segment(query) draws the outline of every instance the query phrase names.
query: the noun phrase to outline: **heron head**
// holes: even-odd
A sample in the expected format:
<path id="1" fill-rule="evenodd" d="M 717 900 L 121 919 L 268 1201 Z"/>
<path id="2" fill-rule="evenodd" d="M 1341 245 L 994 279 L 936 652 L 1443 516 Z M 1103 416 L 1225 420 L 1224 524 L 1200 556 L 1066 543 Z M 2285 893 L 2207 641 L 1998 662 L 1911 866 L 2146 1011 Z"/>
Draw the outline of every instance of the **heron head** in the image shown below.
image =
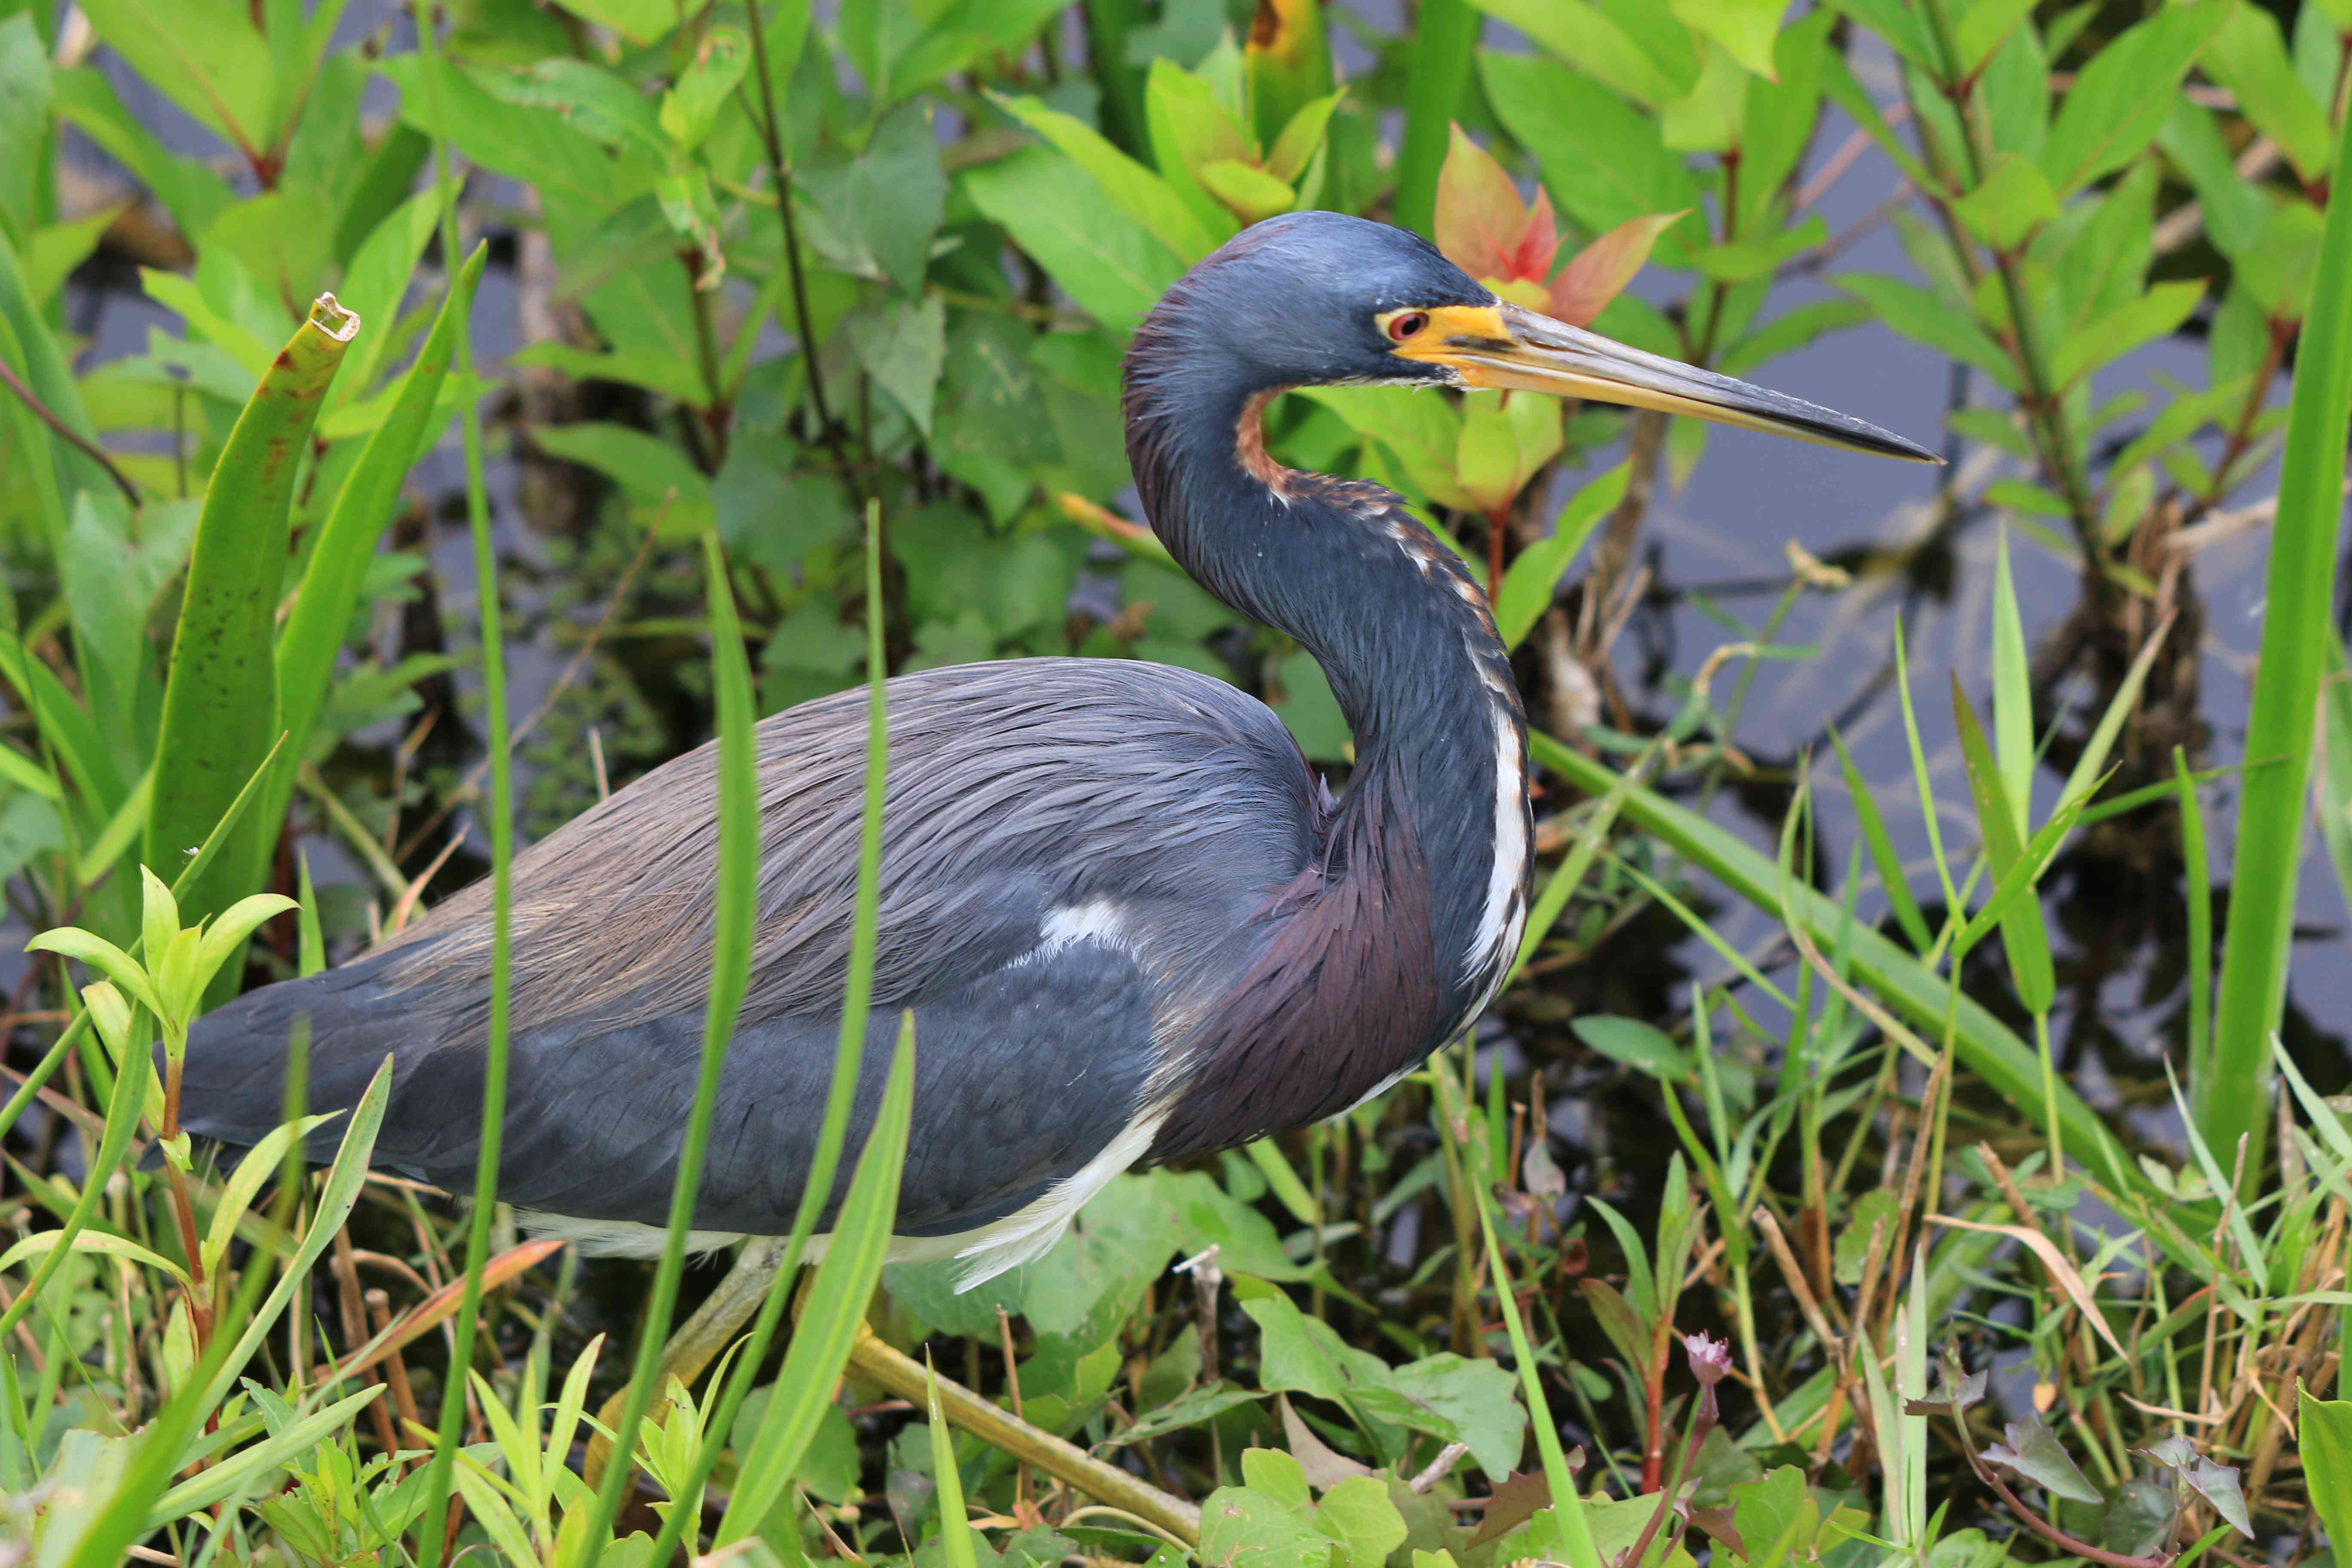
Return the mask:
<path id="1" fill-rule="evenodd" d="M 1267 219 L 1237 235 L 1171 291 L 1198 329 L 1213 332 L 1222 350 L 1246 362 L 1265 385 L 1397 383 L 1531 392 L 1643 408 L 1916 461 L 1940 462 L 1934 453 L 1890 432 L 1832 410 L 1628 346 L 1497 298 L 1409 230 L 1330 212 L 1300 212 Z"/>

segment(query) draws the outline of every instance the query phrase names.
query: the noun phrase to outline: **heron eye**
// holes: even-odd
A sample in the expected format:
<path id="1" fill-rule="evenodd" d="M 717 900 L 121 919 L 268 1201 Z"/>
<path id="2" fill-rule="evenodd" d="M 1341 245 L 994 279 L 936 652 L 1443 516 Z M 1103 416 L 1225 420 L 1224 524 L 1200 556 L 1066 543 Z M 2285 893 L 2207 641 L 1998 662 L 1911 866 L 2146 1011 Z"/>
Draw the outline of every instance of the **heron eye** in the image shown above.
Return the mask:
<path id="1" fill-rule="evenodd" d="M 1425 312 L 1408 311 L 1391 318 L 1384 328 L 1391 340 L 1400 342 L 1407 341 L 1419 333 L 1427 326 L 1429 319 Z"/>

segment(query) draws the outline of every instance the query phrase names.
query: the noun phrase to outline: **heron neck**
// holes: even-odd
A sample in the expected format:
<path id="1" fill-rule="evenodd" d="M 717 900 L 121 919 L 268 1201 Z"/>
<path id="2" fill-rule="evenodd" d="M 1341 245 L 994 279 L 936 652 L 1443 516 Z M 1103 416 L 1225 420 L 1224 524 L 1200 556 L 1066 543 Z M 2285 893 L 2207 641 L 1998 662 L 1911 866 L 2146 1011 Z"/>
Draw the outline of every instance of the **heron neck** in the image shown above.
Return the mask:
<path id="1" fill-rule="evenodd" d="M 1331 837 L 1341 854 L 1364 833 L 1411 836 L 1413 862 L 1425 871 L 1431 931 L 1451 1029 L 1497 981 L 1524 915 L 1529 826 L 1525 792 L 1525 714 L 1482 589 L 1458 557 L 1410 516 L 1398 497 L 1378 486 L 1286 470 L 1267 458 L 1259 434 L 1259 413 L 1279 388 L 1255 388 L 1170 415 L 1130 405 L 1129 450 L 1146 513 L 1178 564 L 1211 593 L 1241 614 L 1288 634 L 1317 660 L 1357 742 L 1356 766 Z"/>

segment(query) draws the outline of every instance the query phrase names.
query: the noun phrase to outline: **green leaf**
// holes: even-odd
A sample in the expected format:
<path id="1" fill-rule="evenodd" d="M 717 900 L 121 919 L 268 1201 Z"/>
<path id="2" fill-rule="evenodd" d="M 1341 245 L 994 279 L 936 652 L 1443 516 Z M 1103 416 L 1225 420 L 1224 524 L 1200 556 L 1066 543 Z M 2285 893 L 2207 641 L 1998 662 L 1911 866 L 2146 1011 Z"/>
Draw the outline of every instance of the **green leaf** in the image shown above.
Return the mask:
<path id="1" fill-rule="evenodd" d="M 1752 75 L 1769 79 L 1775 79 L 1774 47 L 1781 17 L 1788 8 L 1788 0 L 1670 0 L 1673 14 L 1697 33 L 1717 42 L 1729 58 Z"/>
<path id="2" fill-rule="evenodd" d="M 179 1265 L 124 1237 L 102 1232 L 84 1230 L 73 1238 L 69 1250 L 79 1253 L 94 1253 L 117 1258 L 168 1275 L 184 1289 L 190 1285 L 188 1273 Z M 0 1255 L 0 1271 L 5 1271 L 31 1258 L 46 1256 L 56 1248 L 64 1231 L 50 1229 L 27 1235 Z"/>
<path id="3" fill-rule="evenodd" d="M 1382 1479 L 1369 1476 L 1357 1476 L 1343 1479 L 1327 1492 L 1315 1511 L 1316 1527 L 1340 1546 L 1348 1563 L 1381 1563 L 1406 1538 L 1409 1531 Z M 1507 1380 L 1508 1374 L 1482 1363 Z"/>
<path id="4" fill-rule="evenodd" d="M 2297 1398 L 2301 1453 L 2308 1481 L 2308 1493 L 2332 1545 L 2352 1542 L 2352 1401 L 2315 1399 L 2298 1383 Z"/>
<path id="5" fill-rule="evenodd" d="M 1846 274 L 1836 279 L 1838 286 L 1869 304 L 1885 324 L 1903 336 L 1982 370 L 2005 388 L 2014 384 L 2015 370 L 2007 354 L 1976 323 L 1969 311 L 1915 284 L 1879 275 Z"/>
<path id="6" fill-rule="evenodd" d="M 1289 210 L 1298 200 L 1291 185 L 1253 164 L 1234 159 L 1213 159 L 1202 163 L 1192 172 L 1204 189 L 1247 224 Z"/>
<path id="7" fill-rule="evenodd" d="M 858 1334 L 890 1241 L 911 1109 L 914 1051 L 911 1015 L 903 1029 L 882 1100 L 833 1229 L 831 1243 L 810 1287 L 776 1384 L 790 1394 L 772 1398 L 752 1447 L 742 1458 L 740 1477 L 715 1539 L 714 1547 L 742 1538 L 767 1519 L 799 1465 Z"/>
<path id="8" fill-rule="evenodd" d="M 201 235 L 216 215 L 236 199 L 227 183 L 201 159 L 176 154 L 124 107 L 109 79 L 95 66 L 53 68 L 51 80 L 58 113 L 121 163 L 163 205 L 184 234 Z"/>
<path id="9" fill-rule="evenodd" d="M 928 110 L 920 103 L 908 102 L 886 113 L 863 151 L 853 158 L 835 149 L 821 154 L 796 176 L 797 184 L 870 276 L 888 280 L 908 296 L 919 294 L 943 209 L 946 184 Z"/>
<path id="10" fill-rule="evenodd" d="M 116 945 L 80 928 L 64 927 L 41 932 L 26 943 L 26 952 L 52 952 L 98 971 L 160 1019 L 164 1010 L 144 967 Z"/>
<path id="11" fill-rule="evenodd" d="M 2224 257 L 2236 261 L 2247 255 L 2272 205 L 2261 186 L 2240 176 L 2213 112 L 2181 97 L 2174 103 L 2158 137 L 2158 144 L 2196 193 L 2206 234 Z"/>
<path id="12" fill-rule="evenodd" d="M 295 763 L 304 756 L 381 536 L 395 512 L 403 481 L 437 433 L 439 400 L 486 260 L 487 247 L 478 244 L 446 293 L 426 340 L 399 384 L 392 411 L 368 439 L 319 528 L 298 592 L 277 643 L 273 660 L 278 686 L 278 721 L 290 740 L 258 813 L 259 820 L 275 825 L 281 820 L 293 788 Z M 243 887 L 258 884 L 261 867 L 250 862 L 244 869 Z M 263 834 L 255 840 L 264 854 L 274 836 Z M 413 202 L 403 212 L 421 211 Z M 373 237 L 362 254 L 378 243 Z"/>
<path id="13" fill-rule="evenodd" d="M 2034 0 L 1977 0 L 1954 25 L 1958 69 L 1963 77 L 1978 70 L 2021 21 L 2032 13 Z"/>
<path id="14" fill-rule="evenodd" d="M 2259 5 L 2242 4 L 2231 8 L 2225 22 L 2211 37 L 2199 61 L 2205 73 L 2233 94 L 2241 111 L 2255 129 L 2279 145 L 2306 185 L 2326 177 L 2333 149 L 2333 134 L 2326 111 L 2304 87 L 2290 59 L 2276 19 Z"/>
<path id="15" fill-rule="evenodd" d="M 691 151 L 708 139 L 728 98 L 732 94 L 751 63 L 750 46 L 742 31 L 724 25 L 709 28 L 698 42 L 692 61 L 664 99 L 659 113 L 660 126 L 681 149 Z"/>
<path id="16" fill-rule="evenodd" d="M 1466 1360 L 1450 1352 L 1441 1352 L 1394 1369 L 1391 1381 L 1398 1393 L 1452 1427 L 1481 1469 L 1498 1486 L 1517 1468 L 1523 1454 L 1528 1419 L 1517 1398 L 1517 1379 L 1491 1359 Z M 1426 1430 L 1435 1423 L 1412 1422 L 1416 1429 Z"/>
<path id="17" fill-rule="evenodd" d="M 2169 335 L 2187 321 L 2203 295 L 2204 284 L 2200 279 L 2157 284 L 2146 292 L 2105 313 L 2066 338 L 2053 355 L 2052 376 L 2059 387 L 2065 388 L 2094 370 L 2146 343 Z"/>
<path id="18" fill-rule="evenodd" d="M 854 316 L 844 325 L 851 344 L 866 374 L 908 416 L 926 439 L 929 438 L 935 394 L 945 362 L 945 306 L 934 294 L 915 303 L 902 299 L 890 300 L 878 311 Z"/>
<path id="19" fill-rule="evenodd" d="M 1185 270 L 1185 262 L 1152 232 L 1123 212 L 1105 209 L 1089 186 L 1071 180 L 1069 161 L 1044 148 L 1028 148 L 992 163 L 971 169 L 961 176 L 964 190 L 984 216 L 1002 226 L 1083 310 L 1111 329 L 1127 331 Z"/>
<path id="20" fill-rule="evenodd" d="M 268 145 L 274 127 L 262 122 L 273 100 L 276 72 L 269 44 L 257 26 L 258 13 L 240 0 L 94 0 L 81 8 L 100 37 L 151 85 L 202 125 L 241 152 L 250 153 Z"/>
<path id="21" fill-rule="evenodd" d="M 2095 1506 L 2105 1501 L 2102 1494 L 2087 1480 L 2050 1428 L 2037 1416 L 2029 1416 L 2023 1421 L 2006 1425 L 2007 1442 L 1990 1444 L 1980 1457 L 1984 1461 L 2011 1470 L 2058 1498 Z"/>
<path id="22" fill-rule="evenodd" d="M 680 14 L 675 0 L 562 0 L 564 9 L 594 24 L 607 26 L 636 45 L 651 44 L 667 36 L 678 21 Z"/>
<path id="23" fill-rule="evenodd" d="M 1991 747 L 1987 743 L 1974 710 L 1954 674 L 1952 678 L 1952 700 L 1965 770 L 1972 794 L 1986 860 L 1996 881 L 2005 879 L 2024 856 L 2023 837 L 2018 829 L 2019 813 L 2010 801 Z M 2021 896 L 2013 900 L 2000 924 L 2003 943 L 2020 998 L 2030 1013 L 2045 1013 L 2054 1001 L 2054 977 L 2046 931 L 2038 900 Z"/>
<path id="24" fill-rule="evenodd" d="M 22 12 L 0 21 L 0 235 L 10 236 L 26 251 L 40 217 L 36 202 L 47 137 L 52 90 L 48 63 L 32 14 Z"/>
<path id="25" fill-rule="evenodd" d="M 2236 0 L 2192 0 L 2168 7 L 2125 31 L 2089 58 L 2064 100 L 2038 158 L 2053 191 L 2062 198 L 2137 156 L 2165 123 L 2183 76 L 2209 41 L 2227 20 Z"/>
<path id="26" fill-rule="evenodd" d="M 1621 501 L 1630 477 L 1630 465 L 1622 461 L 1581 487 L 1562 509 L 1550 535 L 1523 552 L 1507 569 L 1494 609 L 1497 630 L 1507 647 L 1516 647 L 1528 634 L 1550 605 L 1559 581 L 1595 527 Z"/>
<path id="27" fill-rule="evenodd" d="M 1980 184 L 1954 205 L 1954 211 L 1970 231 L 1999 251 L 2013 250 L 2023 243 L 2040 226 L 2058 215 L 2057 200 L 2037 165 L 2014 153 L 2000 153 Z"/>
<path id="28" fill-rule="evenodd" d="M 272 1130 L 243 1156 L 230 1180 L 223 1186 L 200 1250 L 207 1273 L 217 1274 L 236 1230 L 265 1181 L 280 1170 L 288 1147 L 339 1114 L 328 1112 L 311 1115 Z"/>
<path id="29" fill-rule="evenodd" d="M 1678 154 L 1664 145 L 1656 117 L 1637 110 L 1593 79 L 1540 57 L 1481 50 L 1478 58 L 1481 76 L 1496 115 L 1517 141 L 1536 153 L 1547 187 L 1562 210 L 1595 235 L 1635 217 L 1700 206 L 1696 186 Z M 1662 259 L 1674 265 L 1680 254 L 1675 238 L 1696 219 L 1689 217 L 1661 238 Z"/>
<path id="30" fill-rule="evenodd" d="M 997 104 L 1043 137 L 1092 178 L 1108 202 L 1143 226 L 1188 266 L 1206 257 L 1232 230 L 1207 226 L 1170 184 L 1076 118 L 1050 108 L 1035 98 L 992 98 Z"/>
<path id="31" fill-rule="evenodd" d="M 1628 1017 L 1586 1015 L 1571 1020 L 1572 1029 L 1588 1047 L 1615 1060 L 1669 1082 L 1685 1081 L 1695 1070 L 1689 1052 L 1653 1025 Z"/>
<path id="32" fill-rule="evenodd" d="M 1687 74 L 1673 74 L 1621 26 L 1618 20 L 1586 0 L 1473 0 L 1479 9 L 1514 27 L 1562 61 L 1570 62 L 1621 94 L 1654 109 L 1686 92 L 1696 79 L 1696 58 L 1691 57 Z"/>
<path id="33" fill-rule="evenodd" d="M 1992 647 L 1995 749 L 2000 776 L 2018 837 L 2021 840 L 2031 833 L 2030 809 L 2036 759 L 2030 672 L 2023 630 L 2010 562 L 2006 528 L 1998 531 L 1992 611 Z"/>
<path id="34" fill-rule="evenodd" d="M 2302 201 L 2273 205 L 2259 229 L 2255 241 L 2237 262 L 2236 279 L 2268 318 L 2288 323 L 2301 321 L 2309 304 L 2316 274 L 2325 221 L 2320 210 Z"/>

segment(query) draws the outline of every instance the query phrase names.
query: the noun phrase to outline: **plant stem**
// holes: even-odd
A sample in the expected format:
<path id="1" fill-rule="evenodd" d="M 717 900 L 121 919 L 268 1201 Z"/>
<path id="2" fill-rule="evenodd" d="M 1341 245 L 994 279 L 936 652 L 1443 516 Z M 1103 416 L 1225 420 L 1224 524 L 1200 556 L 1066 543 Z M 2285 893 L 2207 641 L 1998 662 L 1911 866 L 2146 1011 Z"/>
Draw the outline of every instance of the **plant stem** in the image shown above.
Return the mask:
<path id="1" fill-rule="evenodd" d="M 830 409 L 816 343 L 811 329 L 812 319 L 793 205 L 792 176 L 782 151 L 761 5 L 755 3 L 745 7 L 762 112 L 755 117 L 761 129 L 782 223 L 785 263 L 788 268 L 801 353 L 807 374 L 811 402 L 821 437 L 855 497 L 864 500 L 864 489 Z"/>
<path id="2" fill-rule="evenodd" d="M 35 416 L 41 420 L 57 437 L 100 467 L 122 493 L 134 511 L 142 503 L 140 492 L 101 447 L 73 431 L 21 381 L 4 361 L 0 361 L 0 378 Z"/>

